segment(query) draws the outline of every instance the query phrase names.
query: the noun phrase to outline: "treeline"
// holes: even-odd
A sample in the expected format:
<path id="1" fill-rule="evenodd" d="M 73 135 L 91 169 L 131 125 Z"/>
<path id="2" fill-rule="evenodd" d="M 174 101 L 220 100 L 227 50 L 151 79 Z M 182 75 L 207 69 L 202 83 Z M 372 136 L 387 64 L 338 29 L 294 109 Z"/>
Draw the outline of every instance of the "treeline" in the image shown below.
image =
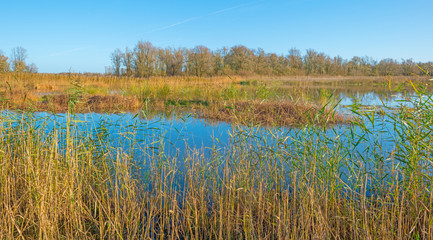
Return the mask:
<path id="1" fill-rule="evenodd" d="M 27 55 L 27 50 L 21 47 L 16 47 L 12 49 L 11 54 L 11 58 L 6 57 L 4 53 L 0 50 L 0 73 L 11 72 L 9 71 L 16 72 L 28 72 L 35 73 L 39 72 L 37 67 L 34 63 L 28 64 L 26 63 Z"/>
<path id="2" fill-rule="evenodd" d="M 262 49 L 250 49 L 241 45 L 234 46 L 230 48 L 224 48 L 213 51 L 202 45 L 190 49 L 186 48 L 159 48 L 146 41 L 139 41 L 133 49 L 127 48 L 123 51 L 116 49 L 111 55 L 111 66 L 106 68 L 106 73 L 118 76 L 134 76 L 139 77 L 162 76 L 190 75 L 202 77 L 207 76 L 217 76 L 226 74 L 245 75 L 269 75 L 278 76 L 301 75 L 323 75 L 358 76 L 413 75 L 411 74 L 423 75 L 430 74 L 433 62 L 424 63 L 416 62 L 410 59 L 398 61 L 390 58 L 377 61 L 369 57 L 357 57 L 347 60 L 339 56 L 333 57 L 309 48 L 303 55 L 299 49 L 290 49 L 287 55 L 278 55 L 274 53 L 267 53 Z"/>

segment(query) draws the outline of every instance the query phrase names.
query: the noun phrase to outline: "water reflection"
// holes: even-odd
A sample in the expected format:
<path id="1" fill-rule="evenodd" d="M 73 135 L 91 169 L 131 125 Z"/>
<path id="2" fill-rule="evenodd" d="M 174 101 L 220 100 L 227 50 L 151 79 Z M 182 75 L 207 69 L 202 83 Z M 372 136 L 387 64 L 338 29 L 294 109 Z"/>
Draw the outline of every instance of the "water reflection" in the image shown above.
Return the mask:
<path id="1" fill-rule="evenodd" d="M 210 122 L 204 119 L 199 119 L 187 114 L 168 117 L 161 115 L 148 117 L 144 114 L 134 114 L 130 113 L 114 114 L 89 113 L 72 115 L 41 112 L 32 114 L 25 114 L 33 123 L 36 127 L 48 134 L 55 129 L 62 132 L 66 132 L 66 126 L 71 125 L 76 131 L 76 137 L 89 139 L 94 144 L 98 144 L 102 147 L 110 147 L 114 149 L 120 149 L 133 155 L 143 157 L 144 160 L 159 155 L 183 157 L 193 151 L 198 150 L 206 156 L 210 156 L 214 150 L 223 152 L 231 145 L 241 142 L 248 144 L 257 149 L 261 148 L 270 149 L 280 146 L 289 148 L 297 141 L 302 141 L 309 137 L 318 137 L 320 141 L 328 141 L 330 146 L 336 143 L 349 145 L 353 145 L 353 151 L 368 157 L 369 152 L 377 152 L 378 146 L 385 157 L 394 150 L 395 138 L 396 124 L 389 117 L 378 114 L 371 119 L 365 119 L 365 128 L 373 134 L 365 135 L 365 129 L 350 125 L 340 125 L 333 128 L 315 132 L 310 134 L 317 136 L 308 136 L 308 129 L 294 128 L 245 127 L 222 122 Z M 390 109 L 413 104 L 406 99 L 416 99 L 416 94 L 412 93 L 407 94 L 399 93 L 392 95 L 384 95 L 373 92 L 351 95 L 340 94 L 340 110 L 350 115 L 350 108 L 355 105 L 372 107 L 385 106 Z M 23 116 L 18 113 L 4 111 L 3 116 L 7 115 L 9 119 L 19 119 Z"/>
<path id="2" fill-rule="evenodd" d="M 418 96 L 415 92 L 407 93 L 403 93 L 401 92 L 393 94 L 380 94 L 376 92 L 372 91 L 367 93 L 359 93 L 352 95 L 348 95 L 341 93 L 339 97 L 341 100 L 340 105 L 344 107 L 355 104 L 358 104 L 362 106 L 373 107 L 380 107 L 385 106 L 391 108 L 396 108 L 401 107 L 401 104 L 405 106 L 410 107 L 410 100 L 414 100 Z"/>

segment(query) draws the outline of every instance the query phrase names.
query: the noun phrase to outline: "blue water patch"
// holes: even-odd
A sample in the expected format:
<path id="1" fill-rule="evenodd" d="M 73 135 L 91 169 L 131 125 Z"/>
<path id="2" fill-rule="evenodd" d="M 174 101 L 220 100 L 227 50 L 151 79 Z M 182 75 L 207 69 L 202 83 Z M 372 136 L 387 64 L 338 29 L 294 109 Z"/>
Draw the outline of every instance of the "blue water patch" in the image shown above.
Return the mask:
<path id="1" fill-rule="evenodd" d="M 335 155 L 341 151 L 342 162 L 348 163 L 342 159 L 354 159 L 361 160 L 366 169 L 377 169 L 377 164 L 391 165 L 392 155 L 396 149 L 396 144 L 405 144 L 401 133 L 404 129 L 399 119 L 393 119 L 392 111 L 397 111 L 402 107 L 413 107 L 431 100 L 418 99 L 416 94 L 404 94 L 400 93 L 386 97 L 373 93 L 368 93 L 351 98 L 342 95 L 340 104 L 346 113 L 363 120 L 362 125 L 348 124 L 337 125 L 330 128 L 323 128 L 315 126 L 292 127 L 277 127 L 243 126 L 222 122 L 211 122 L 186 114 L 170 117 L 162 115 L 147 117 L 144 113 L 138 114 L 129 113 L 113 114 L 101 113 L 65 114 L 56 114 L 44 112 L 28 113 L 9 111 L 2 111 L 3 126 L 8 126 L 11 132 L 13 127 L 27 127 L 21 125 L 25 124 L 47 136 L 57 130 L 59 137 L 60 149 L 64 149 L 66 144 L 64 140 L 68 131 L 76 139 L 88 141 L 94 146 L 99 146 L 103 151 L 112 153 L 115 158 L 116 153 L 121 152 L 128 154 L 135 160 L 146 163 L 156 157 L 175 158 L 179 160 L 179 168 L 182 169 L 182 162 L 185 158 L 194 153 L 200 154 L 211 162 L 214 152 L 223 157 L 234 146 L 240 147 L 247 152 L 265 154 L 267 159 L 275 160 L 276 164 L 282 164 L 286 162 L 293 167 L 294 161 L 306 161 L 308 157 L 314 157 L 315 148 L 322 148 L 323 152 L 327 154 Z M 359 110 L 363 106 L 382 107 L 389 114 L 369 114 L 377 111 L 377 109 L 365 109 L 366 115 L 355 116 L 351 109 L 355 108 Z M 360 163 L 353 161 L 353 166 L 337 166 L 343 175 L 350 175 L 351 168 Z M 326 167 L 333 163 L 329 162 L 322 165 Z M 320 157 L 326 160 L 326 155 Z"/>

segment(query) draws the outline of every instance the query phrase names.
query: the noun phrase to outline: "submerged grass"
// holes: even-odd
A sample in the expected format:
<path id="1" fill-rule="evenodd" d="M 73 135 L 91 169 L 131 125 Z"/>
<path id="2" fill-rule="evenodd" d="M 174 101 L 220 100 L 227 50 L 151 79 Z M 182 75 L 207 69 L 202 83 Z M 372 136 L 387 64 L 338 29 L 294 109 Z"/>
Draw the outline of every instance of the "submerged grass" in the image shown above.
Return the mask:
<path id="1" fill-rule="evenodd" d="M 214 148 L 208 156 L 192 150 L 185 156 L 172 156 L 160 151 L 153 155 L 145 151 L 138 155 L 126 148 L 114 147 L 113 142 L 120 141 L 80 131 L 72 114 L 68 114 L 65 126 L 38 126 L 30 112 L 13 117 L 2 115 L 0 128 L 0 238 L 42 239 L 136 239 L 262 239 L 433 239 L 433 195 L 432 191 L 433 165 L 433 141 L 431 137 L 433 122 L 432 95 L 419 93 L 419 98 L 412 100 L 410 107 L 401 107 L 399 111 L 385 111 L 379 116 L 353 105 L 351 110 L 360 118 L 344 131 L 309 125 L 281 134 L 282 129 L 262 129 L 254 127 L 243 127 L 233 130 L 230 144 L 224 149 Z M 383 143 L 391 140 L 394 147 L 391 152 L 383 151 Z M 135 145 L 134 134 L 132 129 L 123 140 Z M 380 133 L 390 127 L 396 130 L 384 140 Z M 261 131 L 267 132 L 269 137 L 264 137 Z"/>

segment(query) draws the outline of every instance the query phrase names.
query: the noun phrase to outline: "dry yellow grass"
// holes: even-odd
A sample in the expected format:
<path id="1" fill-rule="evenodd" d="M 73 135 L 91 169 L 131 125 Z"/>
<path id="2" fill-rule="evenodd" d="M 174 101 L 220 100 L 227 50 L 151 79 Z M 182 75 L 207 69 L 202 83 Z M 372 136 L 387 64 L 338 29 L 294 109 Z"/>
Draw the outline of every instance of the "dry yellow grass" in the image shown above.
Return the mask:
<path id="1" fill-rule="evenodd" d="M 210 158 L 194 152 L 179 159 L 160 154 L 148 159 L 146 167 L 142 166 L 143 157 L 128 153 L 119 148 L 113 149 L 108 141 L 98 138 L 93 140 L 91 135 L 79 135 L 68 121 L 66 131 L 54 130 L 48 134 L 41 129 L 34 128 L 35 124 L 27 119 L 14 125 L 2 118 L 0 135 L 0 239 L 9 239 L 224 239 L 429 239 L 433 237 L 432 214 L 433 193 L 428 189 L 432 186 L 421 172 L 415 171 L 408 173 L 397 164 L 389 166 L 388 179 L 370 174 L 360 158 L 340 158 L 351 150 L 340 144 L 331 149 L 319 139 L 305 137 L 298 142 L 290 143 L 283 139 L 274 139 L 278 144 L 261 145 L 260 141 L 242 140 L 228 146 L 227 152 L 214 152 Z M 357 166 L 349 179 L 341 178 L 339 164 Z M 256 138 L 255 129 L 246 134 Z M 372 183 L 379 188 L 371 192 Z"/>
<path id="2" fill-rule="evenodd" d="M 201 113 L 204 118 L 221 121 L 236 123 L 241 123 L 247 125 L 261 125 L 270 126 L 274 125 L 281 126 L 296 126 L 308 124 L 334 124 L 347 123 L 350 118 L 327 108 L 320 109 L 320 106 L 313 104 L 287 102 L 268 102 L 264 101 L 260 102 L 256 101 L 238 101 L 231 103 L 227 103 L 224 105 L 215 105 L 209 108 L 204 109 Z"/>
<path id="3" fill-rule="evenodd" d="M 358 129 L 350 129 L 344 137 L 334 138 L 321 128 L 306 127 L 299 130 L 294 135 L 278 137 L 279 130 L 268 129 L 272 139 L 261 138 L 260 130 L 252 126 L 232 133 L 233 140 L 223 151 L 216 146 L 211 154 L 206 156 L 193 151 L 184 158 L 168 156 L 163 152 L 153 152 L 147 148 L 137 155 L 123 150 L 129 147 L 114 147 L 113 143 L 99 134 L 80 133 L 75 122 L 68 118 L 65 124 L 48 130 L 35 123 L 30 114 L 0 117 L 0 239 L 433 239 L 432 140 L 429 133 L 432 131 L 432 104 L 418 104 L 413 108 L 403 108 L 402 112 L 385 112 L 401 131 L 394 136 L 395 148 L 390 154 L 383 151 L 380 142 L 368 142 L 378 136 L 361 125 Z M 221 99 L 233 105 L 231 111 L 292 111 L 290 106 L 244 102 L 242 89 L 231 87 Z M 175 95 L 171 95 L 171 86 L 155 80 L 155 86 L 150 89 L 150 94 L 167 93 L 156 100 L 165 104 L 172 96 L 181 96 L 179 92 L 185 82 L 174 88 Z M 12 80 L 4 95 L 14 91 L 17 101 L 28 101 L 26 88 Z M 87 99 L 79 94 L 86 91 L 77 87 L 67 94 L 74 99 L 66 101 L 70 104 L 80 104 L 78 100 Z M 116 135 L 114 145 L 129 140 L 134 145 L 135 136 L 121 138 Z M 356 148 L 360 142 L 372 147 L 359 152 Z M 107 78 L 98 84 L 110 84 Z M 60 84 L 51 88 L 60 90 Z M 362 137 L 357 139 L 354 131 Z"/>
<path id="4" fill-rule="evenodd" d="M 267 79 L 257 80 L 252 80 L 248 78 L 236 77 L 199 78 L 195 77 L 155 77 L 146 79 L 103 76 L 89 76 L 77 74 L 22 74 L 8 73 L 0 76 L 2 83 L 3 97 L 8 100 L 0 103 L 3 108 L 39 111 L 66 112 L 70 108 L 69 103 L 71 99 L 75 101 L 74 111 L 81 112 L 103 112 L 138 111 L 144 107 L 148 110 L 155 112 L 169 109 L 177 111 L 191 112 L 208 119 L 248 124 L 252 122 L 267 125 L 296 125 L 308 123 L 321 123 L 328 122 L 337 123 L 344 122 L 344 117 L 325 108 L 327 119 L 314 119 L 324 114 L 316 114 L 321 108 L 321 103 L 306 103 L 299 100 L 294 101 L 293 96 L 297 95 L 296 91 L 290 91 L 291 96 L 285 93 L 277 94 L 278 89 L 282 89 L 277 82 L 271 82 Z M 276 83 L 276 87 L 271 86 Z M 234 107 L 232 112 L 230 107 Z"/>

